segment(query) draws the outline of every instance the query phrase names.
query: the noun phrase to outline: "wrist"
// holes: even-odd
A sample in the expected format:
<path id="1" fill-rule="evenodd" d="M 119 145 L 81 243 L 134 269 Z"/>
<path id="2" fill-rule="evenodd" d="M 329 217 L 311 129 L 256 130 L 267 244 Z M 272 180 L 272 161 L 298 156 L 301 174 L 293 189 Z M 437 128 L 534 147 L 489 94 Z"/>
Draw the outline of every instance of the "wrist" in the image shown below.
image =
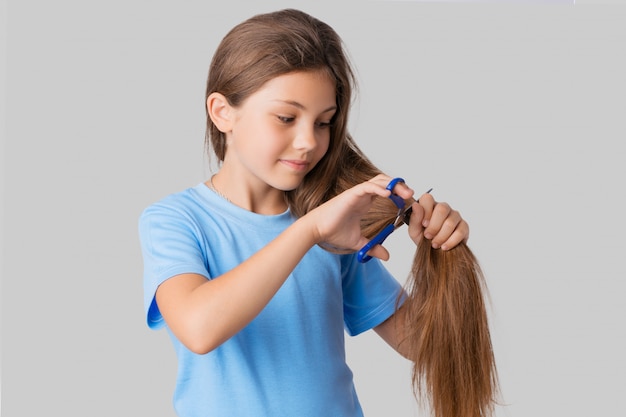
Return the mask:
<path id="1" fill-rule="evenodd" d="M 302 240 L 311 246 L 311 247 L 323 241 L 323 239 L 319 230 L 316 225 L 316 223 L 313 219 L 312 211 L 299 218 L 294 222 L 293 227 Z"/>

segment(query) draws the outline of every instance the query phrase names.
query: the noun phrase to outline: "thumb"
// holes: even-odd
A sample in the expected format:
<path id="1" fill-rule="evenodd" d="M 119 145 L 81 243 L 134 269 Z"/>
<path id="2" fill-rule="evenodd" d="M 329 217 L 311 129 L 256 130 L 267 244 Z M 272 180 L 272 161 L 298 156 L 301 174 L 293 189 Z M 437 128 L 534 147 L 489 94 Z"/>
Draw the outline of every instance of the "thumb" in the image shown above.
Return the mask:
<path id="1" fill-rule="evenodd" d="M 390 256 L 390 255 L 386 248 L 379 244 L 377 244 L 372 247 L 367 253 L 369 256 L 380 259 L 380 260 L 385 261 L 389 260 Z M 366 238 L 362 243 L 362 247 L 369 242 Z"/>

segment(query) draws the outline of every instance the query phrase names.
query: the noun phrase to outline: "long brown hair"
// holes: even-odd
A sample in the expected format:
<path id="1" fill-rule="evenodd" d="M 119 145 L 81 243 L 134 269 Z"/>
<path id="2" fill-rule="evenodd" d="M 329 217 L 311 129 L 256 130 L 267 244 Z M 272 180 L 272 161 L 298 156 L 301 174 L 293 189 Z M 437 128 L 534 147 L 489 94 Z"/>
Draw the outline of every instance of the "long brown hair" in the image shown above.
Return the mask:
<path id="1" fill-rule="evenodd" d="M 405 286 L 407 298 L 397 312 L 401 319 L 399 332 L 404 335 L 402 346 L 414 363 L 412 383 L 419 400 L 430 403 L 435 417 L 485 417 L 492 411 L 497 389 L 497 378 L 484 301 L 485 287 L 482 273 L 475 257 L 464 242 L 450 251 L 433 250 L 427 241 L 417 247 L 411 273 Z M 253 17 L 234 27 L 224 38 L 218 47 L 210 66 L 205 99 L 214 91 L 223 94 L 232 106 L 238 106 L 266 82 L 274 77 L 296 71 L 322 70 L 335 82 L 337 110 L 332 121 L 329 149 L 322 159 L 297 188 L 286 192 L 291 212 L 300 217 L 324 202 L 357 184 L 368 180 L 381 172 L 360 150 L 347 130 L 348 112 L 356 82 L 340 37 L 330 26 L 301 11 L 287 9 Z M 397 209 L 389 199 L 377 198 L 361 224 L 365 236 L 372 237 L 396 216 Z M 225 137 L 213 124 L 207 113 L 206 145 L 213 150 L 219 162 L 223 161 L 226 150 Z"/>
<path id="2" fill-rule="evenodd" d="M 484 274 L 476 257 L 465 242 L 449 250 L 433 249 L 429 241 L 423 237 L 416 249 L 411 270 L 405 284 L 405 293 L 398 300 L 398 333 L 402 335 L 400 348 L 413 363 L 412 382 L 415 395 L 423 406 L 430 405 L 434 417 L 484 417 L 492 415 L 499 395 L 497 371 L 491 340 L 487 311 L 488 291 Z M 345 150 L 348 163 L 343 164 L 333 190 L 338 193 L 382 173 L 354 146 Z M 398 209 L 390 199 L 377 197 L 368 213 L 361 221 L 361 228 L 364 236 L 371 238 L 394 220 Z M 302 215 L 306 211 L 296 203 L 296 211 Z M 408 206 L 415 201 L 411 199 L 404 202 Z"/>
<path id="3" fill-rule="evenodd" d="M 498 390 L 498 381 L 485 304 L 486 287 L 484 277 L 476 258 L 465 242 L 448 251 L 432 249 L 429 242 L 423 239 L 416 251 L 412 269 L 406 285 L 409 296 L 401 310 L 406 338 L 401 342 L 406 345 L 409 358 L 414 362 L 412 380 L 415 393 L 425 401 L 430 401 L 436 417 L 453 416 L 479 417 L 492 414 Z"/>

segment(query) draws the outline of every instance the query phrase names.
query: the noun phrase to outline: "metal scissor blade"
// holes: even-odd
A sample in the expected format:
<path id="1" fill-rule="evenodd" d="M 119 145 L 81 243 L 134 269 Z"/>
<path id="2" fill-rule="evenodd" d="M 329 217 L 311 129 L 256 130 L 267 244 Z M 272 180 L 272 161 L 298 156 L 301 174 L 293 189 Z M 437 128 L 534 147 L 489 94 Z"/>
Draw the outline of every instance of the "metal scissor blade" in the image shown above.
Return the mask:
<path id="1" fill-rule="evenodd" d="M 410 217 L 412 213 L 412 204 L 408 204 L 410 205 L 397 217 L 401 218 L 402 222 L 407 225 L 409 225 L 410 219 Z M 425 194 L 429 194 L 433 189 L 434 188 L 430 188 Z M 420 200 L 416 200 L 417 203 Z"/>
<path id="2" fill-rule="evenodd" d="M 407 225 L 409 225 L 410 219 L 410 217 L 412 213 L 412 205 L 408 205 L 410 206 L 406 209 L 404 211 L 401 216 L 402 222 Z"/>

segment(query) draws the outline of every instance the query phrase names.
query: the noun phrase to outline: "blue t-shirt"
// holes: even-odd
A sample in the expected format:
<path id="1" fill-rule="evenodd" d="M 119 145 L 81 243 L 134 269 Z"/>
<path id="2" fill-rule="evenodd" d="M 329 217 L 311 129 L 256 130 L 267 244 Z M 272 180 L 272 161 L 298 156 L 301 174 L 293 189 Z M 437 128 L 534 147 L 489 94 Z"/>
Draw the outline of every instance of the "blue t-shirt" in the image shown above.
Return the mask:
<path id="1" fill-rule="evenodd" d="M 251 323 L 216 349 L 204 355 L 192 353 L 169 331 L 178 359 L 178 373 L 174 398 L 174 406 L 179 417 L 242 416 L 300 417 L 313 416 L 363 416 L 354 388 L 352 374 L 345 361 L 344 330 L 353 336 L 374 327 L 393 314 L 401 287 L 376 258 L 365 264 L 358 263 L 355 255 L 337 255 L 314 246 L 303 258 L 270 302 Z M 290 212 L 271 216 L 256 214 L 231 204 L 214 193 L 203 183 L 182 192 L 171 195 L 148 207 L 140 217 L 139 230 L 144 262 L 144 301 L 148 324 L 153 330 L 166 326 L 155 300 L 156 289 L 166 279 L 182 273 L 196 273 L 212 279 L 234 268 L 272 240 L 294 222 L 295 218 Z"/>

